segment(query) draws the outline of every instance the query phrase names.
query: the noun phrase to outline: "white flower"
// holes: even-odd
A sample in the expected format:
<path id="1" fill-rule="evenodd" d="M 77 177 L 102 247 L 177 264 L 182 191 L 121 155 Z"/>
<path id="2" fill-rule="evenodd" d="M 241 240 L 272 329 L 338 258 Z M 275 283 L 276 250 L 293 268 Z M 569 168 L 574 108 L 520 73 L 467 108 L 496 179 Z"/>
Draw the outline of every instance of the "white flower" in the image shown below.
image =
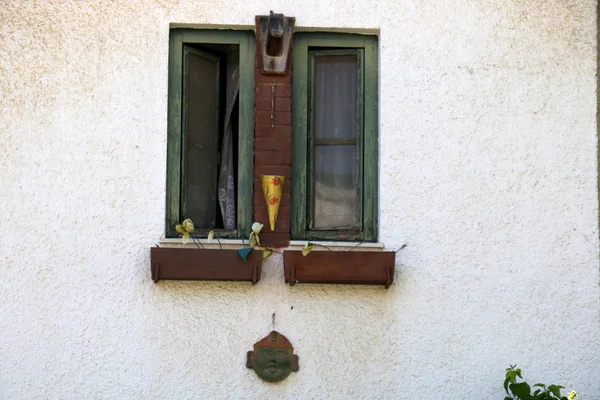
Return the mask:
<path id="1" fill-rule="evenodd" d="M 265 225 L 260 223 L 256 222 L 252 224 L 252 231 L 249 238 L 250 246 L 254 246 L 256 245 L 260 246 L 259 234 L 260 232 L 264 226 Z"/>
<path id="2" fill-rule="evenodd" d="M 190 233 L 194 233 L 194 225 L 191 219 L 187 219 L 183 221 L 181 225 L 176 225 L 176 231 L 182 234 L 182 238 L 184 244 L 188 242 L 190 237 Z"/>
<path id="3" fill-rule="evenodd" d="M 259 234 L 262 229 L 264 226 L 265 225 L 257 222 L 254 222 L 252 225 L 252 232 L 256 233 L 254 234 Z"/>

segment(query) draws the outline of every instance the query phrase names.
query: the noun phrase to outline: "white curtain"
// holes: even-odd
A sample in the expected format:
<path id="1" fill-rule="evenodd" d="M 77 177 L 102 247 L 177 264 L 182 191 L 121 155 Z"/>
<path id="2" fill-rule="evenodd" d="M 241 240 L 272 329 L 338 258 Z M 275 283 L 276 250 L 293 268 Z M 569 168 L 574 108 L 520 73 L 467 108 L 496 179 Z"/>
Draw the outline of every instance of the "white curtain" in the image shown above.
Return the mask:
<path id="1" fill-rule="evenodd" d="M 219 173 L 218 190 L 218 199 L 225 229 L 235 229 L 237 225 L 236 216 L 235 169 L 233 146 L 233 136 L 232 115 L 239 92 L 239 72 L 238 63 L 234 62 L 227 62 L 226 105 L 223 138 L 221 152 L 221 164 Z"/>

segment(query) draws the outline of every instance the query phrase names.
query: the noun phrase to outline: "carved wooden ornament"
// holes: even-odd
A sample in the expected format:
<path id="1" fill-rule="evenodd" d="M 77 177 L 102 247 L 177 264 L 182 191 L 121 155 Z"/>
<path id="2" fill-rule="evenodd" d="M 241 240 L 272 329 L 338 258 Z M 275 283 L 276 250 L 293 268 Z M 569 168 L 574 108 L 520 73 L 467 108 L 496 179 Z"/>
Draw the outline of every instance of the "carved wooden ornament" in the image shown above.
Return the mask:
<path id="1" fill-rule="evenodd" d="M 266 75 L 272 74 L 283 75 L 287 74 L 288 57 L 291 48 L 292 38 L 295 22 L 295 18 L 291 17 L 286 17 L 282 14 L 277 14 L 270 10 L 270 15 L 266 16 L 256 16 L 256 21 L 257 39 L 260 44 L 261 54 L 259 57 L 262 63 L 261 72 Z"/>
<path id="2" fill-rule="evenodd" d="M 298 356 L 293 354 L 293 347 L 287 338 L 283 335 L 273 330 L 269 335 L 254 344 L 254 351 L 247 352 L 247 368 L 254 369 L 255 373 L 263 380 L 269 382 L 278 382 L 283 380 L 289 376 L 292 371 L 299 371 L 299 360 Z"/>

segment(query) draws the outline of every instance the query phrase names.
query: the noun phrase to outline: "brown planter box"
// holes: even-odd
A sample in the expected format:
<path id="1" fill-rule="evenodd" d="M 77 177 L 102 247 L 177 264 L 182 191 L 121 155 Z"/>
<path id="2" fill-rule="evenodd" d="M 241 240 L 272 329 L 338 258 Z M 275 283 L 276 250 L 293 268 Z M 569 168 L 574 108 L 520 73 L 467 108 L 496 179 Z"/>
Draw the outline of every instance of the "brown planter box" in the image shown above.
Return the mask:
<path id="1" fill-rule="evenodd" d="M 318 283 L 351 284 L 384 285 L 386 289 L 393 283 L 396 252 L 337 251 L 313 251 L 304 257 L 301 251 L 284 251 L 284 270 L 285 282 L 291 285 L 298 283 Z"/>
<path id="2" fill-rule="evenodd" d="M 254 250 L 248 255 L 247 262 L 243 261 L 236 250 L 205 249 L 166 248 L 151 247 L 151 268 L 152 278 L 154 282 L 161 280 L 210 280 L 233 281 L 249 281 L 254 284 L 260 281 L 263 255 L 261 251 Z"/>

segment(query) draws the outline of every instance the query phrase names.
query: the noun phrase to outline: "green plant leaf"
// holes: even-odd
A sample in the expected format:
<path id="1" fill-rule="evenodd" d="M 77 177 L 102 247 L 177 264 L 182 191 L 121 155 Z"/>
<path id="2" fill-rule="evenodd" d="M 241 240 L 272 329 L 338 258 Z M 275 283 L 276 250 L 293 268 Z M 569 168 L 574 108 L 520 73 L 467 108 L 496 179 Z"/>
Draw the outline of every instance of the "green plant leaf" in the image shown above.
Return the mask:
<path id="1" fill-rule="evenodd" d="M 210 230 L 210 231 L 207 238 L 208 243 L 211 243 L 213 241 L 214 237 L 214 230 Z"/>
<path id="2" fill-rule="evenodd" d="M 253 250 L 252 246 L 247 248 L 243 248 L 238 250 L 238 253 L 245 263 L 247 261 L 247 257 Z"/>
<path id="3" fill-rule="evenodd" d="M 559 398 L 561 397 L 561 390 L 559 390 L 565 387 L 558 385 L 549 385 L 548 388 L 549 391 L 552 392 L 553 395 Z"/>
<path id="4" fill-rule="evenodd" d="M 302 252 L 303 256 L 305 256 L 309 254 L 312 250 L 314 247 L 314 246 L 311 242 L 307 242 L 307 243 L 303 249 L 302 248 Z"/>
<path id="5" fill-rule="evenodd" d="M 519 398 L 525 400 L 531 399 L 531 389 L 529 385 L 525 382 L 522 382 L 518 383 L 514 383 L 509 386 L 511 392 Z"/>
<path id="6" fill-rule="evenodd" d="M 263 248 L 262 251 L 263 249 L 263 259 L 265 259 L 269 257 L 273 252 L 272 250 L 267 248 Z"/>
<path id="7" fill-rule="evenodd" d="M 508 390 L 509 383 L 511 383 L 510 379 L 507 377 L 504 382 L 504 387 L 507 394 L 510 394 Z"/>

